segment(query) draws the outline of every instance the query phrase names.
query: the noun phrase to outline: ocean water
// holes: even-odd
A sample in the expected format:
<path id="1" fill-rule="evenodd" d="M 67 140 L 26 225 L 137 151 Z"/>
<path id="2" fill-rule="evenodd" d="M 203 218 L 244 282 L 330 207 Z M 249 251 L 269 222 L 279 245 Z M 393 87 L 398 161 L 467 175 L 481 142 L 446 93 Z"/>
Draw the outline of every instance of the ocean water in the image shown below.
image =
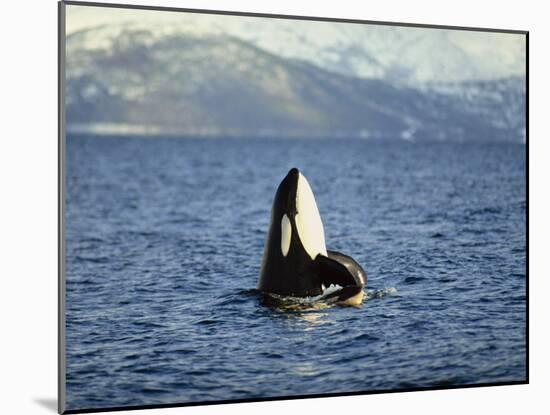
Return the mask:
<path id="1" fill-rule="evenodd" d="M 68 136 L 67 141 L 66 255 L 67 409 L 76 409 L 240 399 L 523 381 L 526 376 L 526 221 L 525 146 L 519 144 L 378 142 L 354 140 L 195 139 Z M 312 186 L 325 228 L 327 247 L 353 256 L 368 273 L 365 299 L 360 307 L 313 305 L 309 307 L 287 308 L 264 305 L 256 287 L 272 201 L 276 188 L 291 167 L 300 167 Z"/>

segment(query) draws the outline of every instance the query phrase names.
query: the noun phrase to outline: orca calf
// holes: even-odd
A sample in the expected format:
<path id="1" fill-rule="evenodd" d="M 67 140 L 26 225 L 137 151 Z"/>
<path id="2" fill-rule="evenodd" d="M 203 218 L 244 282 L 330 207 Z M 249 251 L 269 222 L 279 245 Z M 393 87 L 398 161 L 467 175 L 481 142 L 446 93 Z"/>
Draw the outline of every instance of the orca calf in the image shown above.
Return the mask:
<path id="1" fill-rule="evenodd" d="M 304 175 L 297 168 L 292 168 L 278 187 L 272 206 L 270 226 L 265 245 L 258 285 L 259 290 L 284 296 L 301 297 L 320 296 L 330 285 L 336 285 L 342 288 L 332 292 L 325 297 L 345 304 L 356 305 L 361 303 L 363 296 L 363 288 L 367 280 L 366 273 L 360 265 L 350 257 L 341 253 L 327 250 L 325 244 L 324 229 L 312 190 Z"/>

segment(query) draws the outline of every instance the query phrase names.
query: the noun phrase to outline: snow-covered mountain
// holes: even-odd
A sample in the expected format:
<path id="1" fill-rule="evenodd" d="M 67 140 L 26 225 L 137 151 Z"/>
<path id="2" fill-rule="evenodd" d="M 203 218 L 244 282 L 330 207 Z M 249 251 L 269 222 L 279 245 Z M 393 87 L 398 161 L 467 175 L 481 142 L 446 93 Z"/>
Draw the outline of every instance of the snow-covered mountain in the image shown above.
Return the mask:
<path id="1" fill-rule="evenodd" d="M 351 32 L 366 26 L 334 24 L 304 28 L 297 32 L 290 21 L 279 21 L 278 25 L 266 25 L 271 19 L 250 19 L 233 25 L 220 24 L 219 16 L 197 19 L 185 16 L 185 21 L 159 23 L 150 21 L 110 23 L 71 32 L 67 39 L 67 118 L 69 131 L 146 132 L 204 135 L 345 136 L 403 138 L 410 140 L 433 139 L 472 140 L 476 139 L 519 140 L 523 137 L 525 90 L 523 76 L 515 74 L 520 64 L 509 58 L 495 79 L 495 70 L 486 68 L 483 59 L 474 64 L 454 34 L 445 30 L 428 37 L 428 29 L 405 35 L 394 27 L 375 27 L 386 31 L 361 35 Z M 382 53 L 384 43 L 402 46 Z"/>
<path id="2" fill-rule="evenodd" d="M 449 82 L 489 80 L 525 75 L 525 36 L 518 34 L 379 25 L 278 19 L 243 16 L 230 16 L 206 14 L 118 10 L 106 13 L 100 7 L 74 11 L 72 30 L 90 28 L 84 23 L 93 21 L 96 26 L 103 23 L 103 30 L 97 31 L 82 44 L 86 47 L 106 46 L 113 35 L 125 28 L 131 30 L 147 29 L 155 38 L 180 34 L 196 36 L 229 35 L 248 42 L 264 50 L 283 57 L 303 60 L 330 71 L 352 76 L 385 79 L 414 86 L 428 82 Z M 93 19 L 82 19 L 78 11 L 90 13 L 94 8 L 97 14 Z"/>
<path id="3" fill-rule="evenodd" d="M 476 114 L 496 128 L 508 130 L 518 137 L 525 139 L 526 115 L 526 86 L 524 77 L 513 76 L 508 78 L 494 80 L 434 83 L 427 84 L 424 88 L 425 93 L 437 93 L 440 97 L 448 99 L 453 106 L 463 109 L 472 114 Z"/>

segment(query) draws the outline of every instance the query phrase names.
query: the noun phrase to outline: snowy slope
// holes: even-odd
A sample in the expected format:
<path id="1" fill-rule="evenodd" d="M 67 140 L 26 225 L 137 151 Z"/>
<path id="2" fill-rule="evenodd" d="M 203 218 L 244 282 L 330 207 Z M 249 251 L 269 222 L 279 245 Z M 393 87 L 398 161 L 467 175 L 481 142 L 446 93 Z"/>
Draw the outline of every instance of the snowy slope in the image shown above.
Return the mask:
<path id="1" fill-rule="evenodd" d="M 516 34 L 495 33 L 374 25 L 259 18 L 251 17 L 145 11 L 111 10 L 107 13 L 102 8 L 74 8 L 68 18 L 69 34 L 104 23 L 102 32 L 94 32 L 94 37 L 80 43 L 83 48 L 107 47 L 110 38 L 124 27 L 134 30 L 148 30 L 157 39 L 166 35 L 183 34 L 196 36 L 213 35 L 226 35 L 238 37 L 264 50 L 283 57 L 304 60 L 321 68 L 346 75 L 390 80 L 394 82 L 416 86 L 430 82 L 453 82 L 479 80 L 488 80 L 525 75 L 525 36 Z M 96 10 L 92 19 L 89 15 L 90 10 Z"/>
<path id="2" fill-rule="evenodd" d="M 238 37 L 219 34 L 211 27 L 187 27 L 183 30 L 169 25 L 157 26 L 128 23 L 120 25 L 109 24 L 72 33 L 67 40 L 67 118 L 69 131 L 85 131 L 131 133 L 165 133 L 191 135 L 286 136 L 353 136 L 367 138 L 422 140 L 521 140 L 522 122 L 501 122 L 503 109 L 512 113 L 511 120 L 522 116 L 516 95 L 504 93 L 496 107 L 487 100 L 469 100 L 464 97 L 475 93 L 476 82 L 468 86 L 469 94 L 461 94 L 463 82 L 424 84 L 424 89 L 393 81 L 390 77 L 365 79 L 342 74 L 311 63 L 308 59 L 293 59 L 259 47 L 258 42 L 246 41 Z M 521 91 L 522 77 L 489 82 L 507 90 Z"/>

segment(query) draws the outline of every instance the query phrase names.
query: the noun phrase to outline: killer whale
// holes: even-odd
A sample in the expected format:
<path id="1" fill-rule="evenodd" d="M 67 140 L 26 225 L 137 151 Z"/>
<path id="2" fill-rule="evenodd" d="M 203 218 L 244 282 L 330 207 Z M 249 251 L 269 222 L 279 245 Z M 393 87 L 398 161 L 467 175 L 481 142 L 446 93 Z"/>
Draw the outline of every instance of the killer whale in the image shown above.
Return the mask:
<path id="1" fill-rule="evenodd" d="M 330 294 L 331 299 L 347 304 L 358 305 L 363 299 L 363 288 L 367 281 L 366 273 L 360 265 L 351 257 L 338 252 L 326 250 L 324 229 L 312 190 L 305 176 L 296 168 L 292 168 L 280 184 L 276 192 L 272 205 L 270 226 L 265 243 L 258 286 L 259 290 L 266 293 L 272 293 L 283 296 L 306 297 L 321 295 L 329 285 L 338 285 L 341 289 Z"/>

